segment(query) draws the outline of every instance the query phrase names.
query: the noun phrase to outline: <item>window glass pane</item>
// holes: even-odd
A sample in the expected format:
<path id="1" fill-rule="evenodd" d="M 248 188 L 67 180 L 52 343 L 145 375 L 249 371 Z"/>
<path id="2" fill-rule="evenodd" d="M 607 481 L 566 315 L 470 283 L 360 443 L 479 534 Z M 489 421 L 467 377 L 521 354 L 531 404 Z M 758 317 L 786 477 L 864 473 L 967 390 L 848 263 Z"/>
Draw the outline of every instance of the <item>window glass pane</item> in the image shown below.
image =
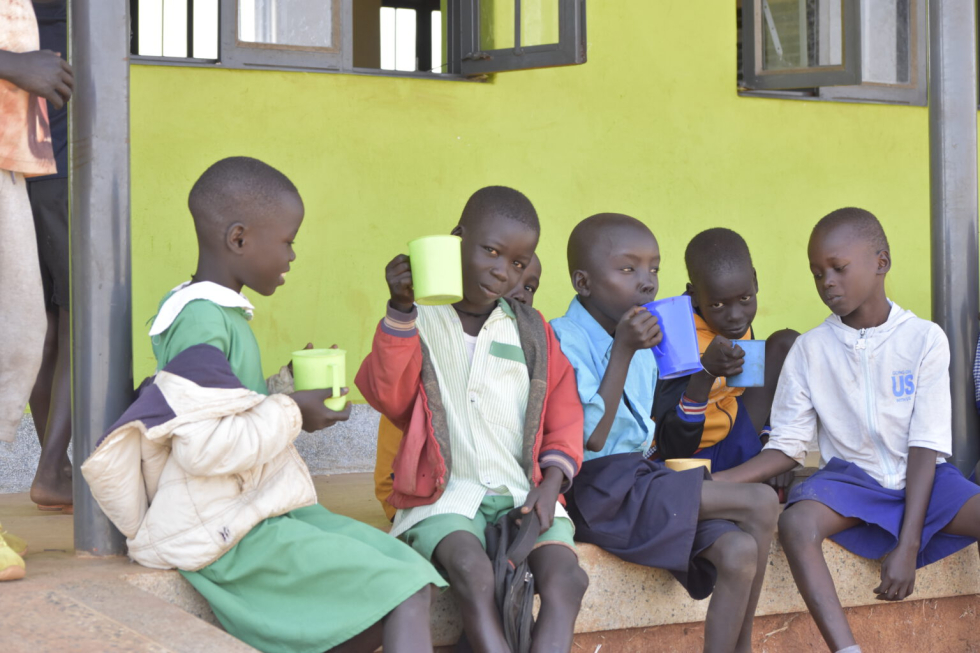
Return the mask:
<path id="1" fill-rule="evenodd" d="M 898 84 L 906 84 L 910 82 L 910 0 L 865 0 L 862 6 L 862 76 L 864 82 Z"/>
<path id="2" fill-rule="evenodd" d="M 218 59 L 218 0 L 194 0 L 193 8 L 194 24 L 193 47 L 193 54 L 195 58 Z"/>
<path id="3" fill-rule="evenodd" d="M 380 68 L 384 70 L 395 70 L 395 15 L 396 9 L 388 7 L 380 7 Z"/>
<path id="4" fill-rule="evenodd" d="M 797 69 L 841 65 L 843 58 L 842 0 L 762 0 L 761 33 L 763 41 L 763 68 L 768 71 Z"/>
<path id="5" fill-rule="evenodd" d="M 431 11 L 431 60 L 432 66 L 431 71 L 437 73 L 444 72 L 442 33 L 442 11 Z"/>
<path id="6" fill-rule="evenodd" d="M 135 54 L 150 56 L 163 56 L 163 0 L 139 0 L 138 33 L 139 51 Z"/>
<path id="7" fill-rule="evenodd" d="M 479 4 L 480 8 L 480 48 L 483 50 L 510 49 L 514 48 L 515 4 L 514 0 L 481 0 Z"/>
<path id="8" fill-rule="evenodd" d="M 417 67 L 416 54 L 416 10 L 398 8 L 395 15 L 395 69 L 401 71 L 416 71 Z"/>
<path id="9" fill-rule="evenodd" d="M 335 0 L 239 0 L 239 41 L 301 47 L 333 48 L 333 12 Z"/>
<path id="10" fill-rule="evenodd" d="M 398 9 L 387 7 L 380 7 L 380 68 L 384 70 L 394 70 L 412 72 L 417 70 L 416 51 L 416 9 Z"/>
<path id="11" fill-rule="evenodd" d="M 555 44 L 559 42 L 559 29 L 558 0 L 521 0 L 521 46 L 530 46 L 548 44 Z"/>
<path id="12" fill-rule="evenodd" d="M 162 27 L 162 56 L 187 57 L 187 2 L 180 0 L 164 0 L 163 4 Z"/>

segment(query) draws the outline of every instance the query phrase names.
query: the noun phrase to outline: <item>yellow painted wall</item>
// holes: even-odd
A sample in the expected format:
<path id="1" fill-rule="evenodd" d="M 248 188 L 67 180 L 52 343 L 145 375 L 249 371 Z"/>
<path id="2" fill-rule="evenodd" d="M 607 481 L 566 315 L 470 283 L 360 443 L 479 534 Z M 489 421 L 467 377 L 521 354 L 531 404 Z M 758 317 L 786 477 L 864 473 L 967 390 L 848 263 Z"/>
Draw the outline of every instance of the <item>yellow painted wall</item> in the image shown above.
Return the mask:
<path id="1" fill-rule="evenodd" d="M 894 263 L 888 286 L 893 299 L 923 316 L 929 316 L 928 143 L 927 113 L 923 108 L 739 98 L 735 89 L 735 10 L 719 3 L 591 3 L 588 13 L 589 62 L 583 66 L 500 74 L 487 84 L 362 76 L 141 66 L 132 67 L 132 146 L 135 363 L 137 379 L 153 371 L 145 324 L 165 292 L 194 272 L 196 250 L 185 198 L 195 178 L 211 163 L 224 156 L 244 154 L 260 158 L 285 171 L 300 188 L 308 211 L 297 244 L 298 257 L 286 285 L 269 300 L 250 294 L 258 309 L 254 323 L 268 373 L 287 361 L 289 352 L 311 340 L 320 345 L 337 343 L 351 351 L 350 376 L 367 350 L 387 297 L 382 267 L 413 236 L 450 231 L 469 193 L 486 184 L 512 185 L 531 197 L 542 218 L 543 285 L 537 305 L 549 318 L 562 314 L 571 296 L 563 252 L 573 224 L 596 211 L 621 211 L 644 219 L 658 236 L 663 252 L 661 297 L 684 290 L 683 249 L 690 238 L 701 229 L 722 225 L 741 231 L 752 249 L 761 285 L 757 334 L 786 326 L 807 330 L 828 314 L 814 291 L 804 253 L 810 227 L 826 212 L 847 205 L 864 206 L 880 216 L 891 239 Z"/>

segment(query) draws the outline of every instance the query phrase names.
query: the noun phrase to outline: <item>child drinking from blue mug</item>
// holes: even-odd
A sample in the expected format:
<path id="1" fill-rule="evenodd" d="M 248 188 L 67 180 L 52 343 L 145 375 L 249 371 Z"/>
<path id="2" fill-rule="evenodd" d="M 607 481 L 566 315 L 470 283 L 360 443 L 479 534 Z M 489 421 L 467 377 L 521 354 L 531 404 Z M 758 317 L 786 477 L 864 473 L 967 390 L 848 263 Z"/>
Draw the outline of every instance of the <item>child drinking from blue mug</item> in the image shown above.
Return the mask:
<path id="1" fill-rule="evenodd" d="M 821 548 L 827 537 L 862 557 L 882 560 L 880 585 L 872 590 L 880 600 L 901 601 L 914 590 L 916 569 L 972 544 L 980 534 L 980 489 L 944 460 L 951 452 L 949 349 L 947 338 L 936 324 L 919 318 L 887 299 L 884 281 L 891 264 L 888 240 L 875 215 L 860 209 L 845 207 L 822 218 L 810 236 L 808 255 L 818 294 L 832 313 L 822 324 L 799 337 L 786 360 L 772 408 L 772 436 L 759 456 L 716 477 L 734 481 L 760 481 L 798 466 L 815 438 L 821 453 L 821 469 L 790 492 L 788 506 L 779 519 L 779 535 L 797 585 L 830 650 L 851 653 L 861 651 L 849 627 Z"/>
<path id="2" fill-rule="evenodd" d="M 713 593 L 705 623 L 705 651 L 750 651 L 752 622 L 764 575 L 778 510 L 775 493 L 764 486 L 711 482 L 703 467 L 677 473 L 649 457 L 653 440 L 672 430 L 700 431 L 703 416 L 685 413 L 677 404 L 654 423 L 651 417 L 658 371 L 650 348 L 662 342 L 659 321 L 643 306 L 656 298 L 661 257 L 657 240 L 644 223 L 622 214 L 597 214 L 583 221 L 573 229 L 568 245 L 568 265 L 576 294 L 564 316 L 551 321 L 564 353 L 572 364 L 584 413 L 585 463 L 568 495 L 570 515 L 575 523 L 577 540 L 593 543 L 627 561 L 669 570 L 694 598 L 703 599 Z"/>
<path id="3" fill-rule="evenodd" d="M 770 409 L 783 362 L 798 333 L 789 329 L 778 331 L 766 339 L 764 384 L 760 387 L 742 388 L 729 385 L 726 378 L 740 374 L 745 364 L 745 352 L 738 342 L 754 339 L 752 325 L 757 309 L 758 281 L 747 244 L 739 234 L 727 228 L 715 228 L 701 232 L 690 241 L 684 254 L 689 280 L 687 291 L 694 308 L 698 342 L 703 370 L 689 376 L 665 382 L 658 404 L 663 400 L 672 400 L 673 404 L 689 402 L 688 410 L 703 410 L 704 418 L 701 431 L 675 432 L 657 441 L 658 456 L 663 459 L 692 457 L 710 459 L 712 472 L 730 469 L 760 453 L 766 437 Z"/>

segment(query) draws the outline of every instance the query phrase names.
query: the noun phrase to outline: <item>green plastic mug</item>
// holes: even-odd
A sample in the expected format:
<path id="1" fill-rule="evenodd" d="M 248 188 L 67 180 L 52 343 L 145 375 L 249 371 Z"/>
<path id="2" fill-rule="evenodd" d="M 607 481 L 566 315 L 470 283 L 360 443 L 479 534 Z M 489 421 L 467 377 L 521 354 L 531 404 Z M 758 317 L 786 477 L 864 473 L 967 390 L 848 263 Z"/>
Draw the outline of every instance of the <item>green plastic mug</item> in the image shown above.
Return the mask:
<path id="1" fill-rule="evenodd" d="M 347 402 L 347 396 L 341 396 L 341 389 L 345 386 L 346 366 L 346 351 L 338 349 L 304 349 L 292 353 L 292 362 L 295 391 L 332 388 L 332 397 L 324 401 L 325 406 L 331 410 L 338 411 L 342 410 Z"/>
<path id="2" fill-rule="evenodd" d="M 442 305 L 455 303 L 463 299 L 462 282 L 461 249 L 461 238 L 453 235 L 438 235 L 419 238 L 408 243 L 410 261 L 415 302 L 420 305 Z"/>

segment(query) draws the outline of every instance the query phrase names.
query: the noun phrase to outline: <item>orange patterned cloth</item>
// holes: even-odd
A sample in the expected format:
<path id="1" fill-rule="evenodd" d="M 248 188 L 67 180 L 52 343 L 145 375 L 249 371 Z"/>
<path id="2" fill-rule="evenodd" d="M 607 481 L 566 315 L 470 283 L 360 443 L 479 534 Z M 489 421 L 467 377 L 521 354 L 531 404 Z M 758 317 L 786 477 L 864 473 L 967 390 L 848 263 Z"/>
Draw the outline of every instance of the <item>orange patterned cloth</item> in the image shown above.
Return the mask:
<path id="1" fill-rule="evenodd" d="M 738 409 L 737 397 L 744 393 L 744 388 L 731 388 L 727 386 L 725 377 L 719 377 L 715 379 L 709 394 L 708 403 L 705 413 L 705 421 L 700 450 L 716 444 L 728 436 L 735 421 Z M 713 340 L 718 334 L 709 327 L 700 315 L 694 314 L 697 332 L 699 351 L 702 355 Z M 752 339 L 751 328 L 740 340 L 748 340 Z"/>
<path id="2" fill-rule="evenodd" d="M 52 148 L 46 101 L 37 95 L 30 94 L 6 80 L 0 80 L 0 170 L 22 173 L 26 177 L 51 174 L 57 171 Z M 20 53 L 39 50 L 39 36 L 37 23 L 31 0 L 0 0 L 0 50 Z"/>

